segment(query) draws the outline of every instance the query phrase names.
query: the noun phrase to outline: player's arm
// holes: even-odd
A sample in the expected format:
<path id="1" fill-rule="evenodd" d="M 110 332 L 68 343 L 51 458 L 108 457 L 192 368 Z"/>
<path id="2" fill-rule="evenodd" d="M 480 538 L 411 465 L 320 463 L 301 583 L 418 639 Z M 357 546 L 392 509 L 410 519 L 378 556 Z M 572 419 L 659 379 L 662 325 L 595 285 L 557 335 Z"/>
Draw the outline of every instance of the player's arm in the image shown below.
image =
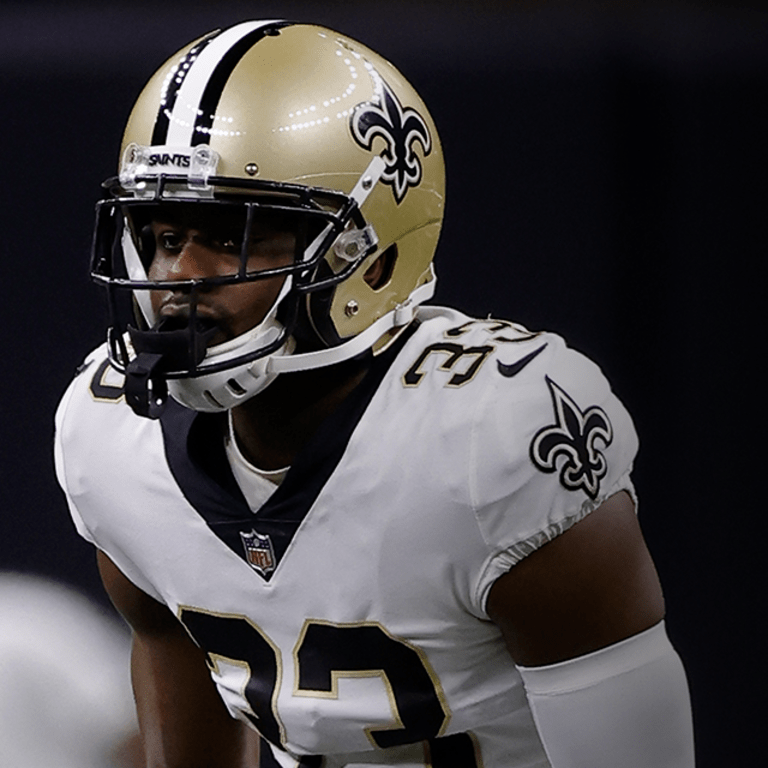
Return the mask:
<path id="1" fill-rule="evenodd" d="M 680 660 L 668 640 L 664 627 L 664 603 L 660 585 L 628 494 L 622 492 L 610 498 L 579 523 L 514 566 L 491 587 L 487 607 L 489 615 L 500 627 L 512 657 L 521 671 L 539 732 L 554 768 L 694 768 L 692 730 L 687 682 Z"/>
<path id="2" fill-rule="evenodd" d="M 133 629 L 132 679 L 147 768 L 254 768 L 258 762 L 257 738 L 241 723 L 229 715 L 208 673 L 203 652 L 193 643 L 181 624 L 169 610 L 130 582 L 105 554 L 98 552 L 98 563 L 104 585 L 113 603 Z"/>

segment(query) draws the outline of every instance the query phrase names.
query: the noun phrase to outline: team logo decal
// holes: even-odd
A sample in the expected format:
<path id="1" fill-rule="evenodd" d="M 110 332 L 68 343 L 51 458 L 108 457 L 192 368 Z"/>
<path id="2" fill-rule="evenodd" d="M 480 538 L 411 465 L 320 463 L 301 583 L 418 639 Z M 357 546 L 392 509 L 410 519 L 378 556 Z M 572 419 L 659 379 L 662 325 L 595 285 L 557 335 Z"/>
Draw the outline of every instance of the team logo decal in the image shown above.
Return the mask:
<path id="1" fill-rule="evenodd" d="M 259 533 L 252 529 L 251 532 L 240 532 L 240 536 L 244 547 L 247 561 L 252 568 L 265 577 L 274 571 L 276 563 L 274 549 L 270 537 Z"/>
<path id="2" fill-rule="evenodd" d="M 582 411 L 569 395 L 547 376 L 546 378 L 554 405 L 556 423 L 538 431 L 531 444 L 530 451 L 532 462 L 545 473 L 558 471 L 558 459 L 562 458 L 559 467 L 559 480 L 567 490 L 583 489 L 593 500 L 597 496 L 601 479 L 605 476 L 607 469 L 605 457 L 598 447 L 599 441 L 604 449 L 612 442 L 612 426 L 605 412 L 597 406 L 592 406 Z"/>
<path id="3" fill-rule="evenodd" d="M 414 149 L 415 142 L 421 143 L 425 156 L 430 155 L 432 144 L 431 136 L 425 121 L 417 111 L 409 107 L 403 108 L 397 97 L 385 81 L 381 80 L 382 92 L 378 103 L 366 102 L 359 104 L 352 113 L 350 125 L 353 137 L 363 148 L 370 150 L 376 137 L 383 138 L 387 146 L 380 156 L 387 162 L 381 180 L 392 186 L 396 202 L 400 203 L 410 187 L 418 186 L 422 178 L 422 164 Z"/>

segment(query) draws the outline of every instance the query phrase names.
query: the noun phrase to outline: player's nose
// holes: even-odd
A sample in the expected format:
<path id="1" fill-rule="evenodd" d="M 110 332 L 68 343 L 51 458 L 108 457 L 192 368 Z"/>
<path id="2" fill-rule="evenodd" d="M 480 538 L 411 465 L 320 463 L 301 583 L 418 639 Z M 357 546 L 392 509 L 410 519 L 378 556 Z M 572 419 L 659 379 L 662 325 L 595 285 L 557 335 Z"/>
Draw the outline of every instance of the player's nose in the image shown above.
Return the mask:
<path id="1" fill-rule="evenodd" d="M 222 272 L 221 255 L 202 243 L 200 234 L 194 231 L 189 231 L 178 252 L 174 254 L 168 266 L 167 275 L 169 279 L 178 280 L 188 280 L 219 276 Z"/>

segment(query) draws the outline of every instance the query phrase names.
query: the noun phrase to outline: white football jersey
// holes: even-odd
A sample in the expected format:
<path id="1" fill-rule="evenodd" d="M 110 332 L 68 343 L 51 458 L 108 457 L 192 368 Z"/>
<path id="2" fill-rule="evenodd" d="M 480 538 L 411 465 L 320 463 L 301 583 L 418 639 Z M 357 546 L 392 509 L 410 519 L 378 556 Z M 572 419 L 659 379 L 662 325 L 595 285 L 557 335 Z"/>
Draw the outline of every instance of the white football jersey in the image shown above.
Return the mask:
<path id="1" fill-rule="evenodd" d="M 281 484 L 254 513 L 233 476 L 224 448 L 226 420 L 222 414 L 197 414 L 171 402 L 157 422 L 136 416 L 124 402 L 120 377 L 107 366 L 104 348 L 93 354 L 64 397 L 57 416 L 57 470 L 79 532 L 107 554 L 138 587 L 169 606 L 208 656 L 212 676 L 230 712 L 256 727 L 271 744 L 279 766 L 396 766 L 444 768 L 530 768 L 547 766 L 518 672 L 484 606 L 492 582 L 521 559 L 575 523 L 621 488 L 632 492 L 629 474 L 638 443 L 631 420 L 598 368 L 551 333 L 534 333 L 506 321 L 472 319 L 454 310 L 432 307 L 419 309 L 420 324 L 375 359 L 369 374 L 300 453 Z"/>

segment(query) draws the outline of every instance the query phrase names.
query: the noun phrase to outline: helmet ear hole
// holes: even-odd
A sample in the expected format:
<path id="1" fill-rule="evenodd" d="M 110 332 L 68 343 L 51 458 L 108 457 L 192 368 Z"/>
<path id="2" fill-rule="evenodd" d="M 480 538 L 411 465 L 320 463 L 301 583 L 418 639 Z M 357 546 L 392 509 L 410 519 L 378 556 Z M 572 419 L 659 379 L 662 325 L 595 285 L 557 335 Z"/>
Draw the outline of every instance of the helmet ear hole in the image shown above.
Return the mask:
<path id="1" fill-rule="evenodd" d="M 382 253 L 379 256 L 368 268 L 364 274 L 363 278 L 367 285 L 374 290 L 377 291 L 384 287 L 391 279 L 398 253 L 397 244 L 394 243 Z"/>

